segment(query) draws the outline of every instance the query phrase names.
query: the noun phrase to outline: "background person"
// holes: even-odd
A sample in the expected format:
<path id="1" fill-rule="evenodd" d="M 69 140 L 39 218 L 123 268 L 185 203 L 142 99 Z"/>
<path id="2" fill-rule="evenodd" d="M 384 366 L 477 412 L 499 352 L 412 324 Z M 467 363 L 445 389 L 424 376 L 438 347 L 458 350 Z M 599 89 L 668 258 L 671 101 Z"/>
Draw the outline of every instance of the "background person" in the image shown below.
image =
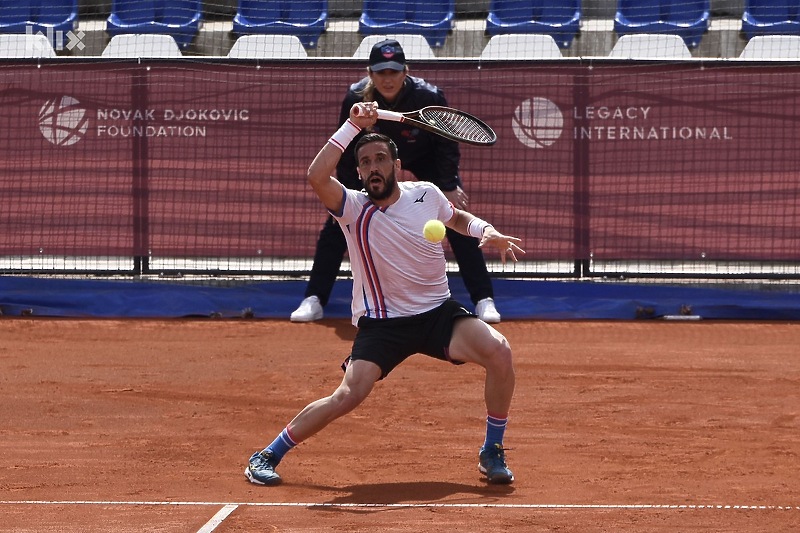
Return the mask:
<path id="1" fill-rule="evenodd" d="M 350 86 L 342 105 L 339 124 L 345 123 L 353 103 L 375 101 L 379 108 L 400 112 L 414 111 L 426 106 L 437 105 L 446 106 L 447 102 L 441 90 L 422 79 L 410 76 L 402 47 L 396 40 L 385 40 L 375 44 L 371 50 L 367 77 Z M 388 135 L 397 143 L 404 170 L 410 171 L 418 180 L 434 182 L 457 209 L 468 209 L 469 198 L 463 189 L 458 173 L 460 157 L 458 144 L 431 133 L 401 123 L 381 121 L 370 129 Z M 347 248 L 344 237 L 333 217 L 328 217 L 319 235 L 312 267 L 303 300 L 289 318 L 294 322 L 307 322 L 321 319 L 340 269 L 343 256 Z M 448 228 L 446 234 L 460 271 L 461 276 L 479 317 L 487 323 L 499 323 L 501 318 L 493 299 L 493 288 L 484 257 L 475 240 Z M 363 187 L 358 175 L 353 150 L 351 146 L 344 153 L 336 168 L 337 178 L 348 188 L 359 190 Z"/>

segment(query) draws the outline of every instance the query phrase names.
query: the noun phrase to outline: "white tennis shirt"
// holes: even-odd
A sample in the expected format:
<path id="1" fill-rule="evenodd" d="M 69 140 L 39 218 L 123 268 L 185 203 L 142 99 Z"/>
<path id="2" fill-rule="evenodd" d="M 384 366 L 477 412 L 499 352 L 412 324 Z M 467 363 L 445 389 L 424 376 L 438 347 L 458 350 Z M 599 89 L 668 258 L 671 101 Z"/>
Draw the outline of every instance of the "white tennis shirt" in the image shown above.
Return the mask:
<path id="1" fill-rule="evenodd" d="M 385 208 L 375 207 L 365 192 L 343 188 L 344 199 L 342 213 L 332 213 L 339 223 L 346 238 L 353 275 L 352 322 L 356 325 L 359 318 L 365 315 L 372 318 L 389 318 L 415 315 L 433 309 L 451 296 L 446 275 L 446 261 L 441 243 L 432 243 L 423 238 L 423 226 L 429 219 L 448 221 L 454 213 L 454 208 L 438 187 L 428 182 L 397 182 L 401 193 L 398 201 Z"/>

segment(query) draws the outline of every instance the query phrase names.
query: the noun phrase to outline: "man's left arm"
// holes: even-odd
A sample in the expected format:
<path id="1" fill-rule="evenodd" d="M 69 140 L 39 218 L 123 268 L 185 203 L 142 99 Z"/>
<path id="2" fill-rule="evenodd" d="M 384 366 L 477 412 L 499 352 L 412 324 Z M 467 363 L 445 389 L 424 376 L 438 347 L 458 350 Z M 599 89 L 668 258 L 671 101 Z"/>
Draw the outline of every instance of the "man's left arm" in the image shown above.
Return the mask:
<path id="1" fill-rule="evenodd" d="M 479 239 L 479 247 L 482 248 L 487 245 L 496 248 L 500 253 L 502 263 L 505 264 L 506 260 L 510 257 L 513 261 L 517 261 L 516 253 L 526 253 L 519 246 L 521 239 L 516 237 L 505 235 L 497 231 L 491 224 L 468 212 L 460 209 L 455 209 L 453 216 L 444 224 L 448 227 L 462 234 Z"/>

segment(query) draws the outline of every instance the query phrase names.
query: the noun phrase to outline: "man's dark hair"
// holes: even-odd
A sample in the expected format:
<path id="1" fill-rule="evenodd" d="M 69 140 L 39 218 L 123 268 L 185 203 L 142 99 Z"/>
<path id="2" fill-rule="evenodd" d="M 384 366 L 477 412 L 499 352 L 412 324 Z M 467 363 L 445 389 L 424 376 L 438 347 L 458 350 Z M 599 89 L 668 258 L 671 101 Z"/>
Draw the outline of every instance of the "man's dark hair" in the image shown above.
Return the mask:
<path id="1" fill-rule="evenodd" d="M 355 146 L 354 151 L 357 160 L 360 148 L 366 144 L 376 142 L 382 142 L 387 144 L 389 148 L 391 159 L 394 160 L 398 160 L 398 150 L 397 146 L 391 138 L 383 134 L 377 133 L 367 133 L 359 139 Z"/>

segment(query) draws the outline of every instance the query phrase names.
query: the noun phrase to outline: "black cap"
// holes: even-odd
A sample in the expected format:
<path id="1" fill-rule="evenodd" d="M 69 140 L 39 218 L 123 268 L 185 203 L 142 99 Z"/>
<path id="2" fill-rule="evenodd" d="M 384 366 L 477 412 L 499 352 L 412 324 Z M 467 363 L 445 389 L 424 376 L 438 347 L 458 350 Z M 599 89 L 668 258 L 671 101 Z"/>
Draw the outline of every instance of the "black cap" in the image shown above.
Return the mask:
<path id="1" fill-rule="evenodd" d="M 372 48 L 369 60 L 369 65 L 372 71 L 378 71 L 388 69 L 399 71 L 405 70 L 405 54 L 399 42 L 393 39 L 386 39 L 375 44 Z"/>

